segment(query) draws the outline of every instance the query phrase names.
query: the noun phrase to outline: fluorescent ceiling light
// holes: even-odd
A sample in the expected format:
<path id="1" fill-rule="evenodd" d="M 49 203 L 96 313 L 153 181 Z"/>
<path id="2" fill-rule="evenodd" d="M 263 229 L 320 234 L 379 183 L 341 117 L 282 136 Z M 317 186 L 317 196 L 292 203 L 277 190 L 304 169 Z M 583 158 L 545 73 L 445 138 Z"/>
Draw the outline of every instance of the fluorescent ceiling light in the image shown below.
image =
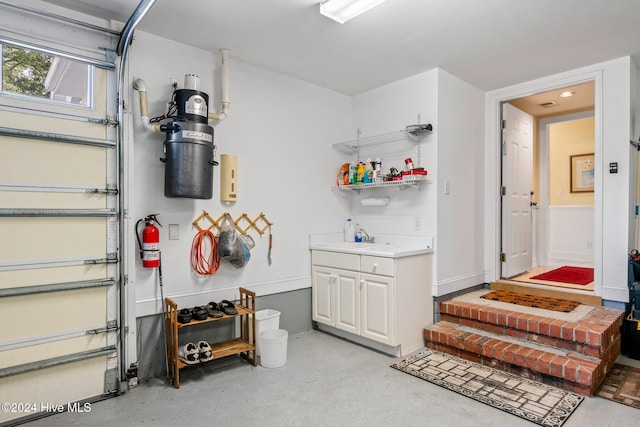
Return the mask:
<path id="1" fill-rule="evenodd" d="M 387 0 L 325 0 L 320 3 L 320 13 L 342 24 L 382 3 Z"/>

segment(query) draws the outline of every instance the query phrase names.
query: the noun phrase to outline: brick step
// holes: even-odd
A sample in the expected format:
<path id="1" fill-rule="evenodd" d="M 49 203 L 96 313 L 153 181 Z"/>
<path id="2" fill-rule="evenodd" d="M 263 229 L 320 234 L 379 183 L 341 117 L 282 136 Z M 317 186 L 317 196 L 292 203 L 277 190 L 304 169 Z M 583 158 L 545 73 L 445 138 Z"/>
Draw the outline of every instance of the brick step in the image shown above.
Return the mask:
<path id="1" fill-rule="evenodd" d="M 603 358 L 593 357 L 572 351 L 558 349 L 548 345 L 533 343 L 529 341 L 493 333 L 484 330 L 467 327 L 458 323 L 441 321 L 423 330 L 427 347 L 448 353 L 469 360 L 572 391 L 588 396 L 593 394 L 620 353 L 620 336 L 615 337 L 611 349 Z"/>
<path id="2" fill-rule="evenodd" d="M 553 312 L 546 310 L 536 310 L 545 315 L 526 313 L 518 310 L 518 305 L 511 308 L 498 308 L 492 305 L 477 304 L 454 299 L 446 301 L 440 303 L 441 319 L 450 322 L 485 330 L 498 334 L 510 336 L 575 352 L 588 356 L 599 357 L 605 357 L 615 342 L 619 340 L 621 327 L 624 319 L 624 311 L 602 307 L 580 306 L 585 313 L 578 321 L 563 320 L 551 317 Z"/>

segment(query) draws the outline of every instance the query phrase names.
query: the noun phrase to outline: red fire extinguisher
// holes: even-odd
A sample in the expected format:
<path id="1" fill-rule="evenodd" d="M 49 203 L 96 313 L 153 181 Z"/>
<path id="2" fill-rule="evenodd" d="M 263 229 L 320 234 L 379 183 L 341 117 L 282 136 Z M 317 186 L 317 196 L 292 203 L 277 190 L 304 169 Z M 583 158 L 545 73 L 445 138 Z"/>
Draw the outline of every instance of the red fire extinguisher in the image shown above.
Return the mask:
<path id="1" fill-rule="evenodd" d="M 152 214 L 143 219 L 138 220 L 136 224 L 136 236 L 138 241 L 143 268 L 156 268 L 160 266 L 160 253 L 159 242 L 160 238 L 159 230 L 154 224 L 161 226 L 157 219 L 157 214 Z M 142 242 L 139 233 L 139 224 L 143 221 L 145 221 L 145 226 L 142 235 Z"/>

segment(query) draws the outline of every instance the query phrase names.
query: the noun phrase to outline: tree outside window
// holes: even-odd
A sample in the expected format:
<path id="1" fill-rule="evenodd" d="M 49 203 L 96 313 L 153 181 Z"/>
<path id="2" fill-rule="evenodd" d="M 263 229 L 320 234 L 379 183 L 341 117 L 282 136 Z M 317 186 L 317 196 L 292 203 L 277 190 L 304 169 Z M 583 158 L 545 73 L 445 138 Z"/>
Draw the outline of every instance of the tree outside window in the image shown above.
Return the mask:
<path id="1" fill-rule="evenodd" d="M 89 106 L 91 92 L 89 86 L 91 69 L 89 65 L 34 50 L 26 49 L 8 45 L 2 45 L 2 81 L 1 92 L 11 94 L 47 99 L 60 102 L 85 106 Z"/>

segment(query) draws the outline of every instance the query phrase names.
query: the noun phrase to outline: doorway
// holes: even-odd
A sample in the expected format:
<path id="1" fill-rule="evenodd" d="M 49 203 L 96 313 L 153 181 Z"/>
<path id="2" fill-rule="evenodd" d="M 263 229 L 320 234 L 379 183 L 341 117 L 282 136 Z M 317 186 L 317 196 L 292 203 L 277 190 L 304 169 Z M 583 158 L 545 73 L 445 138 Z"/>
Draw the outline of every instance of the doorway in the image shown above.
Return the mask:
<path id="1" fill-rule="evenodd" d="M 595 81 L 588 81 L 503 101 L 501 107 L 503 135 L 501 139 L 502 149 L 501 180 L 502 196 L 500 277 L 533 286 L 579 290 L 593 294 L 595 284 L 579 285 L 570 283 L 541 281 L 531 278 L 563 266 L 592 269 L 594 265 L 594 196 L 593 175 L 595 159 Z M 516 148 L 526 145 L 528 116 L 532 122 L 532 152 L 518 148 L 519 152 L 514 156 Z M 514 159 L 508 160 L 510 154 L 520 165 L 513 172 Z M 518 215 L 514 215 L 513 202 L 517 199 Z M 531 156 L 530 165 L 522 165 L 527 156 Z M 525 142 L 513 143 L 517 138 L 525 138 Z M 578 176 L 577 165 L 582 168 Z"/>

